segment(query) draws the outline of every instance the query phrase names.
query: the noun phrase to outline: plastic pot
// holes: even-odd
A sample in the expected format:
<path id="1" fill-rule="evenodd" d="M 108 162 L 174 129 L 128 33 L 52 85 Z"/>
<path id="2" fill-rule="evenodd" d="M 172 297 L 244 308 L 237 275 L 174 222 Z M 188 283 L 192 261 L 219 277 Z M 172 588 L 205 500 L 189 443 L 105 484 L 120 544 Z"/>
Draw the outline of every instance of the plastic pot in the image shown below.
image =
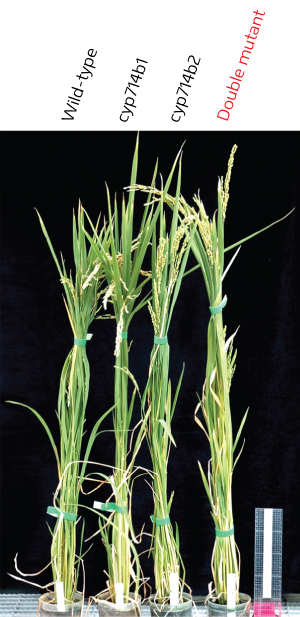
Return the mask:
<path id="1" fill-rule="evenodd" d="M 127 617 L 138 617 L 141 613 L 141 597 L 139 594 L 136 599 L 135 593 L 129 593 L 130 601 L 125 603 L 121 607 L 107 600 L 111 595 L 108 591 L 98 596 L 98 601 L 97 601 L 99 613 L 99 617 L 116 617 L 120 616 Z"/>
<path id="2" fill-rule="evenodd" d="M 241 593 L 239 593 L 239 604 L 236 604 L 235 613 L 237 617 L 250 617 L 251 599 L 249 595 Z M 226 604 L 220 604 L 216 601 L 208 600 L 208 613 L 209 617 L 225 617 L 226 614 L 232 615 L 234 612 L 231 608 L 228 612 L 228 608 Z"/>
<path id="3" fill-rule="evenodd" d="M 171 607 L 169 603 L 159 604 L 157 597 L 155 600 L 155 594 L 151 595 L 149 600 L 150 612 L 152 617 L 164 617 L 168 614 L 172 617 L 192 617 L 192 596 L 187 593 L 182 593 L 183 602 L 175 606 Z"/>
<path id="4" fill-rule="evenodd" d="M 83 598 L 82 594 L 76 592 L 74 596 L 74 601 L 69 604 L 65 604 L 65 612 L 58 611 L 57 604 L 49 602 L 53 601 L 55 595 L 53 591 L 49 593 L 44 595 L 39 601 L 39 613 L 40 617 L 79 617 L 81 616 L 83 602 Z"/>

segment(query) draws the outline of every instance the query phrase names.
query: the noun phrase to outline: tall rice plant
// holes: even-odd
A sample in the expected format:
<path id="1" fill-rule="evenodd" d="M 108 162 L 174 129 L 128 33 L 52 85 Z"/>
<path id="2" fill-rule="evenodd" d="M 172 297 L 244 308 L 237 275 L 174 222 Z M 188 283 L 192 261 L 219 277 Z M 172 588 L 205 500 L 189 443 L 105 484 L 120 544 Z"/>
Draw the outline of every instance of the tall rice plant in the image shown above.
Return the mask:
<path id="1" fill-rule="evenodd" d="M 114 394 L 113 420 L 115 439 L 115 458 L 113 480 L 115 488 L 115 511 L 107 520 L 104 515 L 100 515 L 100 528 L 107 552 L 109 584 L 112 602 L 116 602 L 116 584 L 123 584 L 123 602 L 128 603 L 131 583 L 134 582 L 136 595 L 139 585 L 138 577 L 132 566 L 137 557 L 132 561 L 131 556 L 132 548 L 130 539 L 132 535 L 131 524 L 131 476 L 134 462 L 144 434 L 143 426 L 139 429 L 133 448 L 129 442 L 132 416 L 137 384 L 129 402 L 128 384 L 130 379 L 134 380 L 129 370 L 128 343 L 128 329 L 134 314 L 147 303 L 148 296 L 142 297 L 137 301 L 146 283 L 150 280 L 151 272 L 144 272 L 142 268 L 146 252 L 154 230 L 159 211 L 146 205 L 138 234 L 134 238 L 134 192 L 130 192 L 127 204 L 123 194 L 120 224 L 116 198 L 112 209 L 110 195 L 107 187 L 109 243 L 109 247 L 105 247 L 101 237 L 92 238 L 87 234 L 91 243 L 103 266 L 107 287 L 103 302 L 106 311 L 108 304 L 112 306 L 116 322 Z M 138 155 L 138 139 L 137 141 L 132 164 L 131 185 L 136 182 Z M 137 563 L 137 573 L 140 568 Z M 124 515 L 125 510 L 129 515 Z M 129 459 L 129 449 L 131 454 Z"/>
<path id="2" fill-rule="evenodd" d="M 222 310 L 226 304 L 226 295 L 223 299 L 222 283 L 227 270 L 224 273 L 224 224 L 229 194 L 229 184 L 236 146 L 233 146 L 224 183 L 222 177 L 218 187 L 218 210 L 210 220 L 198 195 L 194 197 L 200 216 L 197 220 L 197 230 L 194 237 L 193 251 L 202 270 L 207 290 L 211 315 L 208 326 L 206 375 L 200 404 L 205 421 L 206 429 L 197 416 L 198 406 L 195 413 L 195 420 L 205 433 L 209 441 L 211 454 L 207 478 L 200 463 L 198 463 L 204 485 L 210 502 L 216 537 L 212 557 L 212 571 L 218 603 L 227 604 L 227 574 L 233 572 L 236 576 L 236 602 L 239 602 L 240 556 L 234 537 L 234 528 L 232 504 L 232 478 L 234 467 L 242 451 L 235 457 L 235 452 L 248 410 L 245 414 L 235 440 L 233 438 L 231 413 L 229 396 L 232 377 L 235 369 L 236 352 L 233 354 L 233 341 L 235 333 L 226 340 L 226 329 L 223 324 L 223 315 Z M 184 204 L 184 210 L 192 214 L 196 210 Z"/>
<path id="3" fill-rule="evenodd" d="M 89 338 L 88 329 L 99 310 L 98 306 L 101 293 L 100 289 L 104 281 L 103 269 L 95 250 L 91 245 L 87 251 L 84 230 L 84 211 L 79 203 L 77 223 L 73 215 L 73 250 L 75 266 L 75 278 L 67 274 L 63 257 L 59 263 L 44 224 L 40 216 L 39 220 L 59 273 L 65 292 L 64 300 L 74 339 L 74 343 L 65 361 L 61 375 L 59 389 L 57 415 L 60 433 L 60 444 L 58 449 L 46 421 L 38 412 L 27 405 L 16 403 L 30 409 L 40 421 L 48 434 L 57 462 L 59 485 L 54 497 L 54 505 L 48 508 L 48 513 L 58 518 L 52 535 L 51 562 L 54 582 L 63 582 L 65 602 L 72 602 L 77 586 L 81 553 L 76 548 L 76 533 L 79 491 L 84 478 L 85 467 L 98 429 L 107 412 L 96 423 L 89 438 L 82 465 L 80 464 L 85 417 L 89 390 L 90 372 L 86 349 L 86 343 Z M 104 226 L 99 235 L 105 247 L 107 243 L 108 232 Z M 81 546 L 83 533 L 82 527 Z"/>
<path id="4" fill-rule="evenodd" d="M 166 232 L 166 223 L 163 208 L 164 188 L 161 189 L 159 238 L 158 245 L 156 245 L 156 231 L 152 238 L 152 297 L 148 304 L 150 314 L 154 330 L 154 343 L 150 358 L 149 377 L 143 398 L 143 409 L 147 408 L 149 415 L 147 426 L 147 439 L 152 461 L 153 475 L 152 487 L 154 504 L 152 540 L 150 549 L 153 553 L 156 596 L 156 603 L 164 603 L 171 600 L 176 604 L 182 600 L 182 591 L 184 586 L 185 572 L 179 549 L 179 535 L 177 525 L 175 536 L 170 518 L 170 512 L 173 494 L 168 499 L 167 470 L 171 443 L 176 445 L 171 432 L 171 424 L 183 374 L 182 370 L 173 401 L 171 399 L 171 382 L 169 378 L 169 354 L 168 333 L 172 315 L 181 284 L 190 248 L 192 217 L 188 216 L 179 224 L 178 212 L 181 178 L 181 160 L 178 173 L 176 196 L 170 231 Z M 180 571 L 182 571 L 182 578 L 180 583 Z"/>
<path id="5" fill-rule="evenodd" d="M 215 593 L 220 603 L 227 604 L 227 573 L 236 573 L 236 602 L 239 602 L 240 556 L 234 537 L 234 526 L 232 504 L 232 481 L 233 471 L 243 448 L 236 455 L 236 450 L 247 415 L 248 409 L 243 418 L 235 439 L 233 438 L 230 402 L 230 386 L 235 367 L 236 352 L 232 352 L 235 333 L 226 340 L 226 329 L 223 324 L 223 316 L 222 309 L 226 306 L 227 299 L 222 290 L 223 281 L 238 252 L 237 251 L 224 271 L 224 256 L 225 252 L 236 247 L 275 224 L 276 222 L 234 244 L 224 249 L 224 225 L 229 195 L 229 185 L 236 146 L 231 150 L 225 182 L 222 177 L 218 184 L 218 208 L 210 221 L 198 194 L 194 196 L 195 207 L 189 206 L 182 195 L 175 197 L 152 187 L 138 185 L 134 187 L 153 195 L 153 202 L 163 199 L 174 212 L 178 208 L 182 222 L 188 216 L 193 217 L 196 223 L 196 230 L 191 241 L 191 247 L 198 264 L 188 272 L 201 268 L 207 290 L 211 315 L 207 335 L 207 353 L 206 376 L 201 400 L 195 411 L 195 420 L 204 432 L 209 442 L 211 455 L 206 476 L 200 463 L 199 466 L 203 482 L 211 507 L 211 512 L 215 527 L 216 537 L 212 557 L 212 571 L 215 589 L 209 586 L 210 594 Z M 205 425 L 196 417 L 200 406 L 202 409 Z"/>

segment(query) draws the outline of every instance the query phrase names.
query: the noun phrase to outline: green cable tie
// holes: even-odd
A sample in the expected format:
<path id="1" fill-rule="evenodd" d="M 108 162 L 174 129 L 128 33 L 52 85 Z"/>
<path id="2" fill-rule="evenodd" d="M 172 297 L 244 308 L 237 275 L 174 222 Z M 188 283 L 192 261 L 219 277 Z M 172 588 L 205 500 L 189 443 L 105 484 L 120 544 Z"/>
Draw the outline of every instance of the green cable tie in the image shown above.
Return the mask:
<path id="1" fill-rule="evenodd" d="M 47 509 L 47 513 L 57 518 L 58 518 L 62 515 L 63 515 L 63 519 L 70 521 L 75 522 L 77 518 L 77 514 L 75 513 L 70 513 L 64 512 L 53 506 L 49 506 Z"/>
<path id="2" fill-rule="evenodd" d="M 129 339 L 128 338 L 128 333 L 129 332 L 125 331 L 124 332 L 123 331 L 121 335 L 122 339 L 123 340 Z"/>
<path id="3" fill-rule="evenodd" d="M 222 301 L 219 305 L 215 307 L 211 307 L 211 305 L 209 308 L 212 315 L 218 314 L 218 313 L 222 312 L 223 308 L 226 306 L 227 302 L 227 295 L 225 295 Z"/>
<path id="4" fill-rule="evenodd" d="M 155 522 L 155 525 L 158 526 L 162 526 L 166 525 L 170 523 L 170 517 L 168 516 L 164 518 L 155 518 L 154 520 L 154 515 L 151 515 L 150 518 L 152 522 Z"/>
<path id="5" fill-rule="evenodd" d="M 90 340 L 92 338 L 93 334 L 88 333 L 85 339 L 81 339 L 77 338 L 74 337 L 74 345 L 76 345 L 80 347 L 82 346 L 86 346 L 86 342 Z"/>
<path id="6" fill-rule="evenodd" d="M 223 531 L 224 530 L 220 530 L 216 528 L 215 527 L 215 532 L 216 536 L 221 538 L 228 537 L 234 534 L 234 525 L 231 529 Z"/>
<path id="7" fill-rule="evenodd" d="M 86 346 L 86 339 L 79 339 L 74 337 L 74 345 L 76 345 L 80 347 L 82 346 Z"/>
<path id="8" fill-rule="evenodd" d="M 102 502 L 94 501 L 93 508 L 98 509 L 105 512 L 112 512 L 123 513 L 127 511 L 127 507 L 124 507 L 120 506 L 113 502 L 104 503 Z"/>
<path id="9" fill-rule="evenodd" d="M 164 345 L 168 343 L 168 337 L 162 337 L 154 336 L 154 344 L 160 345 Z"/>

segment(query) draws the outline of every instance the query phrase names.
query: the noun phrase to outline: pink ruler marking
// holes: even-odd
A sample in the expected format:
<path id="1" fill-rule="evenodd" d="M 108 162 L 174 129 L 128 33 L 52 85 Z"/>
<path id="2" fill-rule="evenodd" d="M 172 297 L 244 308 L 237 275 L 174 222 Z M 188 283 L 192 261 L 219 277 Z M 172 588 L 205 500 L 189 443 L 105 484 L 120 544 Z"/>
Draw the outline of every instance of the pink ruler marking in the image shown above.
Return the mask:
<path id="1" fill-rule="evenodd" d="M 277 613 L 276 610 L 276 604 L 273 602 L 253 602 L 254 617 L 280 617 L 281 615 L 281 603 L 278 603 Z"/>

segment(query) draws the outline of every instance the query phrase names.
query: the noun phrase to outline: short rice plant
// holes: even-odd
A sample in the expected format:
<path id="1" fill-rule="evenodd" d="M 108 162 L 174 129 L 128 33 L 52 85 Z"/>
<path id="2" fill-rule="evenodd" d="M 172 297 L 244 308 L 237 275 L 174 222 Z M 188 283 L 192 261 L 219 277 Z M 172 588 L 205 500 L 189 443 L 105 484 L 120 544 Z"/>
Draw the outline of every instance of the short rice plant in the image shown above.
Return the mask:
<path id="1" fill-rule="evenodd" d="M 177 401 L 183 374 L 182 370 L 173 401 L 171 399 L 171 381 L 169 377 L 169 360 L 170 352 L 168 340 L 168 333 L 172 315 L 181 285 L 191 244 L 191 226 L 194 217 L 188 216 L 179 223 L 178 212 L 181 178 L 181 161 L 179 161 L 176 195 L 170 231 L 167 233 L 163 205 L 164 188 L 161 189 L 159 239 L 157 246 L 155 232 L 152 238 L 152 298 L 147 302 L 154 330 L 154 343 L 150 358 L 149 377 L 143 398 L 143 409 L 147 409 L 149 414 L 147 425 L 147 439 L 152 461 L 152 488 L 154 505 L 152 539 L 150 550 L 153 555 L 156 596 L 155 601 L 160 604 L 172 601 L 175 605 L 182 601 L 182 593 L 185 581 L 185 568 L 180 554 L 178 525 L 174 534 L 170 516 L 173 493 L 168 499 L 167 472 L 171 443 L 176 445 L 171 432 L 171 423 Z M 166 185 L 170 185 L 172 171 Z"/>
<path id="2" fill-rule="evenodd" d="M 79 203 L 77 223 L 73 215 L 73 250 L 76 274 L 74 278 L 66 270 L 63 258 L 58 260 L 42 219 L 38 213 L 42 230 L 45 236 L 59 273 L 65 292 L 64 301 L 75 342 L 65 361 L 60 378 L 57 413 L 60 433 L 60 443 L 58 448 L 45 419 L 35 410 L 27 405 L 10 401 L 30 409 L 40 421 L 46 431 L 51 443 L 57 463 L 59 484 L 54 496 L 53 506 L 48 507 L 48 513 L 58 518 L 54 530 L 49 529 L 52 535 L 51 562 L 54 583 L 63 582 L 65 603 L 72 602 L 77 589 L 84 525 L 82 527 L 80 550 L 76 550 L 76 535 L 79 493 L 84 477 L 86 464 L 99 427 L 107 412 L 97 421 L 90 435 L 82 462 L 82 443 L 89 390 L 90 372 L 86 349 L 89 326 L 99 311 L 99 301 L 101 294 L 101 287 L 105 281 L 103 269 L 95 250 L 91 245 L 87 251 L 84 230 L 84 211 Z M 106 247 L 109 234 L 104 225 L 98 236 Z"/>

